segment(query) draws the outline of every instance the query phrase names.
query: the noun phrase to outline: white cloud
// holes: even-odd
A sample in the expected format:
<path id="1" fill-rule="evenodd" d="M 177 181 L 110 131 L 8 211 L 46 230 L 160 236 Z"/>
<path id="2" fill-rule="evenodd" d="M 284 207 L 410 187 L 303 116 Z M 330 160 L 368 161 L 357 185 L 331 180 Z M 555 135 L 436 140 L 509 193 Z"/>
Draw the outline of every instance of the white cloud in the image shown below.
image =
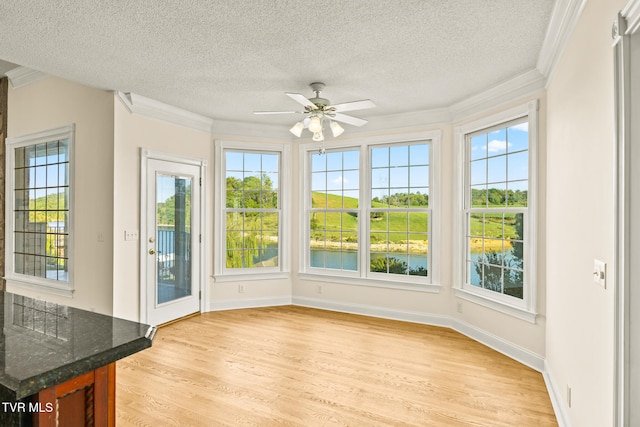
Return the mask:
<path id="1" fill-rule="evenodd" d="M 509 129 L 513 129 L 521 131 L 528 131 L 528 122 L 524 122 L 524 123 L 519 124 L 512 127 Z"/>
<path id="2" fill-rule="evenodd" d="M 493 140 L 488 143 L 488 151 L 489 153 L 493 153 L 503 151 L 505 151 L 507 147 L 507 142 L 505 141 L 497 140 Z M 513 146 L 509 142 L 508 147 Z"/>
<path id="3" fill-rule="evenodd" d="M 332 184 L 333 183 L 337 185 L 340 185 L 345 184 L 349 182 L 349 180 L 342 177 L 337 177 L 336 179 L 332 180 Z"/>

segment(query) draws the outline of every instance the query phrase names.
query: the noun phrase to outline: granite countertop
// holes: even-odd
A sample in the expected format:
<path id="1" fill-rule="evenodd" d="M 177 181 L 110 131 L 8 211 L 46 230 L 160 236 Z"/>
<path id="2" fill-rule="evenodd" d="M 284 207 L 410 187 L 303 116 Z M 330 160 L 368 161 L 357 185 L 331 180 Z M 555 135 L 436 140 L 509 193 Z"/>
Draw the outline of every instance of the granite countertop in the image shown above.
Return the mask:
<path id="1" fill-rule="evenodd" d="M 105 315 L 0 291 L 0 324 L 2 331 L 0 338 L 0 396 L 17 400 L 46 389 L 140 351 L 151 346 L 155 328 L 150 326 Z"/>

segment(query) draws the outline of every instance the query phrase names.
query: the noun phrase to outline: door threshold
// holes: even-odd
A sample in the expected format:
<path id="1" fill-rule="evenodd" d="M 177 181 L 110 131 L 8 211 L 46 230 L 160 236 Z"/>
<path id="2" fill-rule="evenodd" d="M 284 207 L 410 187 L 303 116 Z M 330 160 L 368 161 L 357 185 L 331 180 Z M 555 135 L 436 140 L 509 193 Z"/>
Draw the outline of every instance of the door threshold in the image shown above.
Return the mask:
<path id="1" fill-rule="evenodd" d="M 199 312 L 196 312 L 180 317 L 176 319 L 157 325 L 157 328 L 161 328 L 190 318 L 198 316 L 202 313 Z"/>

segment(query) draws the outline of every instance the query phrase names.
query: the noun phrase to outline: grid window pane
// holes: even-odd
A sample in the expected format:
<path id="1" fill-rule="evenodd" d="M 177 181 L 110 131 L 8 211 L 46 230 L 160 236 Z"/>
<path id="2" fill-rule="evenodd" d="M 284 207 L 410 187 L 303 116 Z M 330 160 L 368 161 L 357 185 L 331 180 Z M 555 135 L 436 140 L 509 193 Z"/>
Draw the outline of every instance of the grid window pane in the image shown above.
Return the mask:
<path id="1" fill-rule="evenodd" d="M 358 267 L 358 255 L 359 229 L 358 220 L 359 194 L 359 150 L 330 150 L 326 154 L 310 153 L 312 168 L 311 206 L 308 219 L 309 227 L 310 267 L 323 269 L 357 271 Z"/>
<path id="2" fill-rule="evenodd" d="M 369 272 L 376 273 L 422 276 L 428 276 L 429 164 L 429 146 L 426 142 L 412 144 L 395 144 L 388 147 L 373 147 L 370 151 L 372 165 L 371 174 L 371 211 L 369 220 L 370 254 Z"/>
<path id="3" fill-rule="evenodd" d="M 529 170 L 528 131 L 528 123 L 521 120 L 467 137 L 468 173 L 466 184 L 467 192 L 467 249 L 466 278 L 469 285 L 523 299 L 525 269 L 524 250 L 524 225 L 528 212 L 522 209 L 527 207 Z"/>
<path id="4" fill-rule="evenodd" d="M 253 152 L 225 151 L 226 177 L 226 267 L 230 269 L 243 268 L 277 267 L 279 263 L 280 200 L 279 196 L 280 160 L 279 154 Z"/>
<path id="5" fill-rule="evenodd" d="M 37 277 L 68 282 L 68 274 L 67 245 L 69 233 L 69 153 L 69 140 L 63 139 L 13 149 L 15 178 L 14 203 L 14 268 L 16 273 Z"/>

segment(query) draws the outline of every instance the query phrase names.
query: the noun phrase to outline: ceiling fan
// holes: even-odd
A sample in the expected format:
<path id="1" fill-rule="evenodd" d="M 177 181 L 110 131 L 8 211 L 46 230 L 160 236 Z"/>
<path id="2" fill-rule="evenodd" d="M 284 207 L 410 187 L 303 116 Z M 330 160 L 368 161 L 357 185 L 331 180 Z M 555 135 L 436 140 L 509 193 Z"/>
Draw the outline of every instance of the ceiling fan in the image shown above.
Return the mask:
<path id="1" fill-rule="evenodd" d="M 314 141 L 324 141 L 323 129 L 324 123 L 328 121 L 333 136 L 336 137 L 342 134 L 344 130 L 338 122 L 345 123 L 356 126 L 361 126 L 367 123 L 367 120 L 344 114 L 342 112 L 376 107 L 374 103 L 368 99 L 332 105 L 328 99 L 322 98 L 320 96 L 321 91 L 325 88 L 325 84 L 321 82 L 315 82 L 310 84 L 311 89 L 315 93 L 315 97 L 309 98 L 297 93 L 285 93 L 290 98 L 304 106 L 304 111 L 255 111 L 254 114 L 305 114 L 306 116 L 303 120 L 296 123 L 289 131 L 299 138 L 305 128 L 312 132 Z"/>

